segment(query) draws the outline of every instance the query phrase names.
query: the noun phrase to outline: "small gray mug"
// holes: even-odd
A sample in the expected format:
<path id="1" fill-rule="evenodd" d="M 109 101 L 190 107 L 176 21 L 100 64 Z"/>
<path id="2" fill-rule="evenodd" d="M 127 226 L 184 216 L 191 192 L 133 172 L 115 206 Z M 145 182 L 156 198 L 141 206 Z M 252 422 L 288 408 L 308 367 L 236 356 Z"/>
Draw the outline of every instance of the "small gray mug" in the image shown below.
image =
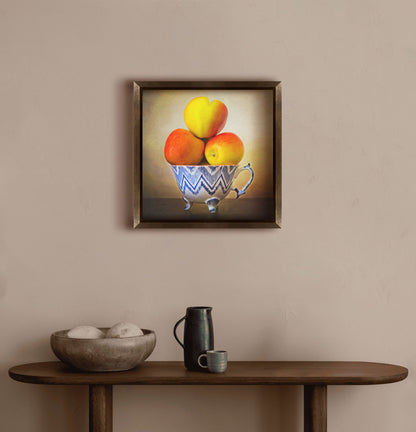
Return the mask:
<path id="1" fill-rule="evenodd" d="M 201 354 L 198 358 L 198 362 L 199 366 L 203 368 L 207 368 L 209 372 L 214 373 L 220 373 L 224 372 L 227 368 L 227 351 L 221 350 L 209 350 L 205 352 L 207 353 Z M 201 364 L 201 360 L 204 356 L 206 359 L 206 365 Z"/>

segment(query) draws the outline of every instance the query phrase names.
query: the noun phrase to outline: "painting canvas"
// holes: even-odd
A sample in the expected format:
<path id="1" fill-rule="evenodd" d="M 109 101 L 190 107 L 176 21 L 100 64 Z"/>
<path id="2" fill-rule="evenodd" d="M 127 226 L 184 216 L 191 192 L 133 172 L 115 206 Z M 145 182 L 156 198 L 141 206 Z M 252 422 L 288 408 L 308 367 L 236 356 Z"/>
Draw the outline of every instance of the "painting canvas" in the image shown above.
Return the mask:
<path id="1" fill-rule="evenodd" d="M 134 82 L 134 140 L 135 146 L 134 169 L 134 227 L 280 227 L 281 197 L 281 97 L 280 82 Z"/>

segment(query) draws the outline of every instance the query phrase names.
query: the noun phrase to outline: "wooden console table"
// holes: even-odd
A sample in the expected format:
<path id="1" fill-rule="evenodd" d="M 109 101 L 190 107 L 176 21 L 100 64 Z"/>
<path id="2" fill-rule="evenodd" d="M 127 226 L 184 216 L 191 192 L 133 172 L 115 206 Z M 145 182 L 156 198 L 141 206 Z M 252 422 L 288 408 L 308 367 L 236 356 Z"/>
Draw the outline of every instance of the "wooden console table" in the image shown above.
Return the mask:
<path id="1" fill-rule="evenodd" d="M 123 372 L 89 373 L 76 371 L 59 362 L 49 362 L 26 364 L 13 367 L 8 372 L 12 379 L 26 383 L 56 385 L 89 385 L 89 432 L 112 432 L 112 385 L 304 385 L 304 432 L 327 432 L 327 385 L 363 385 L 392 383 L 406 379 L 409 370 L 400 366 L 379 363 L 351 362 L 229 362 L 227 372 L 220 374 L 212 374 L 200 372 L 190 372 L 185 370 L 182 362 L 154 362 L 150 361 L 135 369 Z"/>

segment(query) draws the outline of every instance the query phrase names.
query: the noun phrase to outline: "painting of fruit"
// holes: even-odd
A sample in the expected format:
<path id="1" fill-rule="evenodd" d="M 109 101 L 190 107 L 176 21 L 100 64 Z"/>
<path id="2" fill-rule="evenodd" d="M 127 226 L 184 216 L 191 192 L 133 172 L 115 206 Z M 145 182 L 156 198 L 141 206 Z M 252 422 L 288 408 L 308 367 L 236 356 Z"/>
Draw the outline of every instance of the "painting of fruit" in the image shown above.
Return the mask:
<path id="1" fill-rule="evenodd" d="M 223 226 L 277 226 L 277 209 L 280 205 L 280 170 L 276 175 L 280 159 L 280 125 L 276 126 L 276 114 L 280 112 L 279 83 L 265 82 L 259 86 L 248 83 L 217 83 L 151 82 L 139 83 L 135 82 L 135 166 L 135 226 L 144 227 L 148 225 L 208 227 Z"/>
<path id="2" fill-rule="evenodd" d="M 242 160 L 244 153 L 244 145 L 242 141 L 236 134 L 230 132 L 218 133 L 224 128 L 228 115 L 228 110 L 225 104 L 218 100 L 209 101 L 208 97 L 200 96 L 191 100 L 186 106 L 184 112 L 184 121 L 190 130 L 176 129 L 170 133 L 165 143 L 164 153 L 166 160 L 170 164 L 185 205 L 184 210 L 190 211 L 194 203 L 205 204 L 210 213 L 216 213 L 221 200 L 227 197 L 231 190 L 236 192 L 236 199 L 245 194 L 248 187 L 252 184 L 254 177 L 254 172 L 249 164 L 238 170 L 229 168 L 237 165 Z M 250 172 L 250 179 L 242 189 L 232 188 L 233 182 L 244 169 Z"/>

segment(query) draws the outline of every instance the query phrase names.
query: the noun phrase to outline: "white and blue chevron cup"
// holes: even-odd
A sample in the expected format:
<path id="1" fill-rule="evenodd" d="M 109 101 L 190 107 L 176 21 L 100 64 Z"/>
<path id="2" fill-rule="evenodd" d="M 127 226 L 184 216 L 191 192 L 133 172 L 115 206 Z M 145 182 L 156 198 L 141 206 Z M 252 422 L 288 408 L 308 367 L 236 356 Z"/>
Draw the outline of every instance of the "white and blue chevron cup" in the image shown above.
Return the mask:
<path id="1" fill-rule="evenodd" d="M 185 210 L 189 210 L 193 203 L 206 203 L 211 213 L 215 213 L 217 207 L 220 201 L 226 197 L 233 189 L 237 194 L 236 199 L 247 192 L 246 190 L 252 182 L 254 177 L 254 173 L 249 163 L 245 166 L 241 167 L 234 165 L 170 165 L 173 172 L 179 189 L 186 204 Z M 234 179 L 244 170 L 248 170 L 251 174 L 250 180 L 247 183 L 241 190 L 232 187 Z"/>

